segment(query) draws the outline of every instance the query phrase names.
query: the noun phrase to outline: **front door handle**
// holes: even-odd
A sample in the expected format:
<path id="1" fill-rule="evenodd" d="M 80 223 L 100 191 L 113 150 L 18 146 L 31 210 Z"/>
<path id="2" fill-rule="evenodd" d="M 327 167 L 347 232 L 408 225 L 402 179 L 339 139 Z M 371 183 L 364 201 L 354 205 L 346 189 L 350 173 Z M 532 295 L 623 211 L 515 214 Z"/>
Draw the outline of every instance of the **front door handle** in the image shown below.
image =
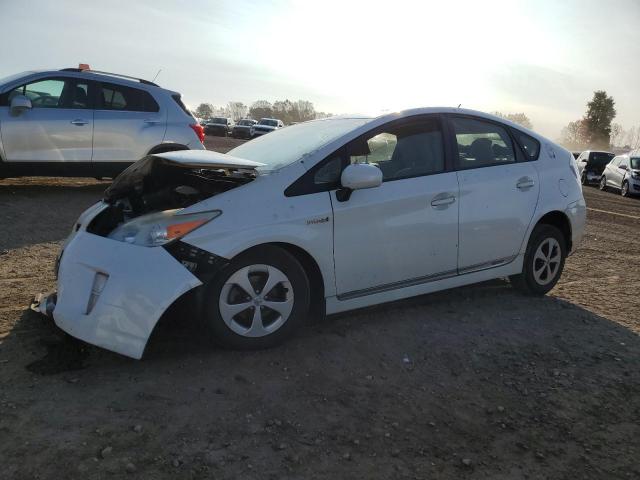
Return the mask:
<path id="1" fill-rule="evenodd" d="M 89 123 L 88 121 L 81 119 L 74 119 L 76 120 L 72 120 L 71 123 L 72 124 L 79 126 L 85 125 Z"/>
<path id="2" fill-rule="evenodd" d="M 449 205 L 455 202 L 455 196 L 451 195 L 447 195 L 449 196 L 436 196 L 431 202 L 431 206 L 434 207 L 440 207 Z"/>
<path id="3" fill-rule="evenodd" d="M 519 179 L 516 185 L 517 188 L 521 190 L 526 190 L 534 186 L 535 182 L 530 178 L 528 177 L 524 177 Z"/>

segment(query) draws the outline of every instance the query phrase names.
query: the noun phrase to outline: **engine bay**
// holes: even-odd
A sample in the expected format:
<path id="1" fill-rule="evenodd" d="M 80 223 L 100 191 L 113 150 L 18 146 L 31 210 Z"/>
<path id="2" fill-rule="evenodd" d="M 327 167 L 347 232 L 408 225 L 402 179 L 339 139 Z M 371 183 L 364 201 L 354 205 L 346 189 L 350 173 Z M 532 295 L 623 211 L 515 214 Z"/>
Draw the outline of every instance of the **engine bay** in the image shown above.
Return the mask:
<path id="1" fill-rule="evenodd" d="M 105 237 L 118 226 L 139 216 L 161 211 L 185 208 L 201 201 L 250 182 L 256 177 L 255 170 L 220 168 L 206 168 L 173 163 L 160 157 L 150 156 L 134 164 L 122 173 L 105 192 L 103 200 L 111 206 L 98 215 L 87 228 L 89 232 Z"/>

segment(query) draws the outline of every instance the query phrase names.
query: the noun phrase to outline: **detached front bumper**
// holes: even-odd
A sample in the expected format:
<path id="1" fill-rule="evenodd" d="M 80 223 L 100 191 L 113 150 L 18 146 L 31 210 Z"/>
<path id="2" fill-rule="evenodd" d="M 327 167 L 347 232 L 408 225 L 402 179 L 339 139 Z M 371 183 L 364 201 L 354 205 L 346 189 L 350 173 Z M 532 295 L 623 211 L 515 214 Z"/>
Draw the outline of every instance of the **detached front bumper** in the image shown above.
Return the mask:
<path id="1" fill-rule="evenodd" d="M 147 341 L 160 317 L 169 306 L 184 293 L 203 283 L 163 248 L 137 246 L 101 237 L 81 230 L 66 245 L 59 265 L 57 301 L 53 310 L 54 322 L 64 331 L 77 338 L 103 348 L 137 359 L 142 357 Z"/>
<path id="2" fill-rule="evenodd" d="M 570 220 L 571 228 L 571 250 L 569 254 L 574 253 L 583 237 L 586 225 L 586 203 L 583 197 L 580 200 L 573 202 L 566 208 L 565 213 Z"/>

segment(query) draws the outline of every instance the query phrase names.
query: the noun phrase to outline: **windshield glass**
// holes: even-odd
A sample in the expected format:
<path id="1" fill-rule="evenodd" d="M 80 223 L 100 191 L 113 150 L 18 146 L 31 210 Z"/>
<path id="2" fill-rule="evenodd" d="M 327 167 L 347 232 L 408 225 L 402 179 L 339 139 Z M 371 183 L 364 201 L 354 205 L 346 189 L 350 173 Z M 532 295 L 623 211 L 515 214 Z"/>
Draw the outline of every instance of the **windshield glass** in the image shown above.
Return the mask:
<path id="1" fill-rule="evenodd" d="M 588 163 L 595 165 L 606 166 L 611 160 L 615 156 L 612 154 L 601 152 L 595 152 L 590 154 L 589 158 Z"/>
<path id="2" fill-rule="evenodd" d="M 253 121 L 249 120 L 241 120 L 236 124 L 238 125 L 245 126 L 249 126 L 253 124 Z"/>
<path id="3" fill-rule="evenodd" d="M 227 123 L 227 119 L 225 118 L 215 117 L 217 118 L 212 118 L 210 121 L 210 123 L 222 124 L 226 124 Z"/>
<path id="4" fill-rule="evenodd" d="M 277 126 L 277 120 L 263 119 L 261 119 L 259 123 L 260 125 L 275 126 L 273 127 Z"/>
<path id="5" fill-rule="evenodd" d="M 339 118 L 310 121 L 283 128 L 243 144 L 229 151 L 229 155 L 266 164 L 265 167 L 258 167 L 259 171 L 271 171 L 288 165 L 299 159 L 304 155 L 314 151 L 345 134 L 369 122 L 371 118 Z"/>
<path id="6" fill-rule="evenodd" d="M 640 157 L 630 158 L 630 168 L 634 170 L 640 170 Z"/>

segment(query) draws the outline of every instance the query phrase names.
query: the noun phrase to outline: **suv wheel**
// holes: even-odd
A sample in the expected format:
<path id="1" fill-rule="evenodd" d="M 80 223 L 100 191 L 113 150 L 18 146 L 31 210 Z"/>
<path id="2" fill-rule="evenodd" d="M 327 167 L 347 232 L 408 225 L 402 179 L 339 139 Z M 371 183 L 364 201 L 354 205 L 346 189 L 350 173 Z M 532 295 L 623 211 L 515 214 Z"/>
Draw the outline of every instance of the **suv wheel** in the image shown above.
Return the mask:
<path id="1" fill-rule="evenodd" d="M 587 177 L 586 172 L 583 172 L 581 175 L 581 184 L 583 185 L 587 185 L 588 181 L 587 182 Z"/>
<path id="2" fill-rule="evenodd" d="M 303 268 L 297 260 L 285 250 L 272 246 L 257 248 L 239 256 L 231 262 L 222 274 L 207 287 L 202 318 L 203 325 L 213 341 L 225 347 L 243 350 L 267 348 L 277 345 L 292 335 L 296 329 L 302 325 L 309 311 L 310 297 L 309 281 Z"/>
<path id="3" fill-rule="evenodd" d="M 602 191 L 606 191 L 607 189 L 607 185 L 606 178 L 603 174 L 600 180 L 599 189 Z"/>
<path id="4" fill-rule="evenodd" d="M 624 181 L 621 187 L 621 195 L 624 197 L 628 197 L 629 195 L 629 185 L 627 181 Z"/>
<path id="5" fill-rule="evenodd" d="M 557 283 L 561 275 L 564 266 L 566 255 L 566 240 L 559 229 L 551 225 L 542 224 L 535 227 L 530 238 L 525 255 L 522 273 L 509 278 L 515 288 L 525 294 L 541 296 L 550 291 Z"/>

